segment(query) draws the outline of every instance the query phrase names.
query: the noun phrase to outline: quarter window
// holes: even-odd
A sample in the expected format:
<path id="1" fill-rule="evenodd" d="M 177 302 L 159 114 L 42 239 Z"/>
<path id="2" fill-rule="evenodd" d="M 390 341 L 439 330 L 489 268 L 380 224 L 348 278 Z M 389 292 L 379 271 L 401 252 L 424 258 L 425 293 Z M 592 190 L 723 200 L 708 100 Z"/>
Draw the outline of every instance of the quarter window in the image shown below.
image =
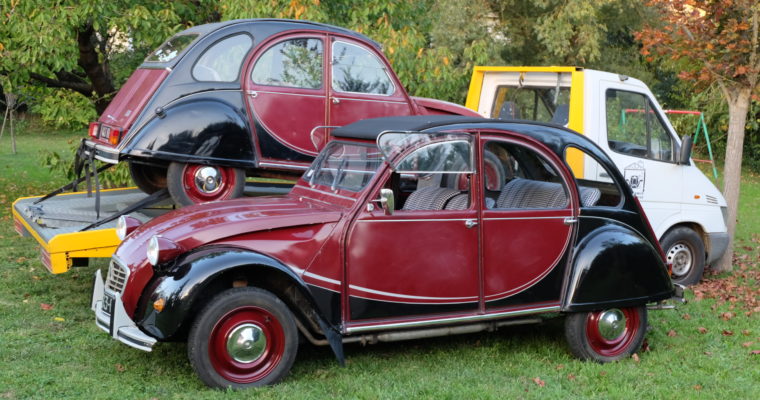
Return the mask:
<path id="1" fill-rule="evenodd" d="M 320 39 L 299 38 L 286 40 L 271 47 L 262 54 L 257 61 L 252 72 L 252 79 L 254 83 L 263 85 L 313 89 L 318 89 L 322 87 L 323 64 L 323 45 Z"/>
<path id="2" fill-rule="evenodd" d="M 608 206 L 612 207 L 619 206 L 622 200 L 622 195 L 619 187 L 615 182 L 607 168 L 606 168 L 595 158 L 586 152 L 576 147 L 568 147 L 565 154 L 565 158 L 574 175 L 579 192 L 581 207 Z M 642 186 L 644 182 L 640 182 Z"/>
<path id="3" fill-rule="evenodd" d="M 252 40 L 248 35 L 240 34 L 235 36 L 229 37 L 211 46 L 201 57 L 196 63 L 192 70 L 192 74 L 195 79 L 201 81 L 207 81 L 230 82 L 236 81 L 239 75 L 242 62 L 252 45 Z"/>
<path id="4" fill-rule="evenodd" d="M 633 156 L 655 160 L 672 162 L 674 158 L 673 147 L 673 140 L 665 126 L 657 114 L 656 109 L 650 100 L 644 94 L 609 89 L 606 93 L 606 110 L 608 141 L 609 146 L 612 151 Z"/>
<path id="5" fill-rule="evenodd" d="M 332 64 L 332 87 L 335 91 L 385 95 L 390 95 L 394 93 L 395 89 L 383 63 L 372 53 L 361 47 L 343 42 L 337 41 L 333 43 Z"/>

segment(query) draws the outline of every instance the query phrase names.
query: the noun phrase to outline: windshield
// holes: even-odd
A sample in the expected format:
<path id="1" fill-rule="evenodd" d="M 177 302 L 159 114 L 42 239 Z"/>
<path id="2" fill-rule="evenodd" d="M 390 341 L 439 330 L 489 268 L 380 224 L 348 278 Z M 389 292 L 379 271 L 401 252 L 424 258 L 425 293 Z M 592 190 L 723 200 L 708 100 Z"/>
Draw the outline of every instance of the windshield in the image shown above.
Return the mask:
<path id="1" fill-rule="evenodd" d="M 560 87 L 498 86 L 491 114 L 492 118 L 507 119 L 519 119 L 567 125 L 569 116 L 569 103 L 570 89 L 566 87 Z"/>
<path id="2" fill-rule="evenodd" d="M 318 185 L 328 186 L 333 190 L 341 189 L 356 192 L 360 191 L 368 184 L 383 161 L 381 153 L 374 144 L 364 144 L 340 142 L 330 142 L 315 160 L 310 168 L 305 172 L 303 179 L 313 186 Z"/>
<path id="3" fill-rule="evenodd" d="M 169 39 L 156 50 L 151 53 L 145 60 L 147 62 L 168 62 L 174 59 L 180 53 L 191 43 L 198 37 L 198 34 L 183 34 L 181 35 L 177 35 Z"/>

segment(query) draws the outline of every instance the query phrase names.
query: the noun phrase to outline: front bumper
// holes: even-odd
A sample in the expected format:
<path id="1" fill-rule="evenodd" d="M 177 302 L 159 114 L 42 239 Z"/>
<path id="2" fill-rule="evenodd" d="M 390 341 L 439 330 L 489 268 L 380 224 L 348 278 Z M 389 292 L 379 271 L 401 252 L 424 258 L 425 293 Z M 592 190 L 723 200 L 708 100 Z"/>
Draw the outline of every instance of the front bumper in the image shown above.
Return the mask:
<path id="1" fill-rule="evenodd" d="M 717 232 L 715 233 L 708 233 L 707 235 L 709 243 L 709 249 L 708 256 L 706 261 L 706 265 L 710 265 L 717 260 L 723 256 L 728 247 L 729 241 L 729 236 L 727 232 Z"/>
<path id="2" fill-rule="evenodd" d="M 92 153 L 94 153 L 94 158 L 106 163 L 115 164 L 119 162 L 119 158 L 120 152 L 115 148 L 97 143 L 90 140 L 84 140 L 84 155 L 88 156 Z"/>
<path id="3" fill-rule="evenodd" d="M 125 310 L 119 294 L 107 292 L 100 270 L 95 273 L 91 305 L 91 309 L 95 312 L 96 320 L 96 325 L 114 338 L 125 344 L 140 350 L 151 351 L 153 346 L 158 340 L 142 332 L 127 314 Z M 109 312 L 105 310 L 106 300 L 109 296 L 113 298 L 112 305 Z"/>

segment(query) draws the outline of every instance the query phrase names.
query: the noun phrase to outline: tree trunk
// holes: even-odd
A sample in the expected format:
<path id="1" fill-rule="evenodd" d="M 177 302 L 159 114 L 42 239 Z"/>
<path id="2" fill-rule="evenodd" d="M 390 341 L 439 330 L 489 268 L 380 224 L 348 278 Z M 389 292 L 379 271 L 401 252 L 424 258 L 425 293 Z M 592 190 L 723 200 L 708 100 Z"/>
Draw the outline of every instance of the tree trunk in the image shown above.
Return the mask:
<path id="1" fill-rule="evenodd" d="M 730 93 L 725 93 L 729 107 L 729 121 L 724 172 L 724 185 L 723 194 L 726 200 L 728 209 L 727 229 L 729 236 L 729 243 L 726 252 L 712 268 L 719 272 L 732 270 L 733 248 L 736 228 L 740 189 L 741 170 L 743 146 L 745 131 L 745 126 L 751 98 L 751 88 L 742 88 Z"/>
<path id="2" fill-rule="evenodd" d="M 115 90 L 108 68 L 107 60 L 100 61 L 95 40 L 96 33 L 92 25 L 88 25 L 79 30 L 77 38 L 78 42 L 79 54 L 78 64 L 84 70 L 92 85 L 95 95 L 94 101 L 98 114 L 102 114 L 108 105 Z M 104 59 L 107 56 L 103 55 Z"/>

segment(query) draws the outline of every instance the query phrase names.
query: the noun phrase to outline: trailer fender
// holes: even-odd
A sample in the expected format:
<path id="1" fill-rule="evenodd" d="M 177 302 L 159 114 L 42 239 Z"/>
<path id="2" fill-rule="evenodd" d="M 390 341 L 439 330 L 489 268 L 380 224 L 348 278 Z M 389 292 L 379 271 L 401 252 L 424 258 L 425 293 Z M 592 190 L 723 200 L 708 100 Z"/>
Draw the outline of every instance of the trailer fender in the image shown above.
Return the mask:
<path id="1" fill-rule="evenodd" d="M 157 108 L 153 117 L 130 141 L 124 151 L 132 158 L 150 158 L 181 162 L 246 168 L 255 166 L 255 156 L 248 122 L 244 110 L 233 105 L 228 99 L 208 97 L 198 99 L 192 96 L 187 99 L 170 105 L 165 108 Z"/>
<path id="2" fill-rule="evenodd" d="M 247 284 L 253 286 L 261 283 L 263 289 L 269 290 L 281 297 L 284 288 L 295 288 L 300 296 L 307 304 L 294 305 L 285 298 L 282 299 L 298 317 L 299 312 L 308 317 L 315 319 L 324 334 L 340 363 L 344 360 L 341 336 L 337 328 L 328 322 L 314 299 L 308 286 L 294 271 L 275 259 L 265 255 L 242 249 L 241 248 L 207 248 L 184 255 L 164 271 L 159 270 L 151 281 L 145 288 L 138 303 L 135 319 L 141 328 L 160 340 L 169 340 L 185 331 L 200 308 L 218 292 L 232 287 L 230 279 L 251 279 Z M 157 311 L 156 302 L 163 303 L 163 310 Z M 311 309 L 303 310 L 304 305 Z M 277 283 L 272 284 L 273 278 Z"/>
<path id="3" fill-rule="evenodd" d="M 576 246 L 571 264 L 571 269 L 562 300 L 562 311 L 583 311 L 639 305 L 672 297 L 674 288 L 663 260 L 658 251 L 635 231 L 625 226 L 608 224 L 591 231 Z"/>

